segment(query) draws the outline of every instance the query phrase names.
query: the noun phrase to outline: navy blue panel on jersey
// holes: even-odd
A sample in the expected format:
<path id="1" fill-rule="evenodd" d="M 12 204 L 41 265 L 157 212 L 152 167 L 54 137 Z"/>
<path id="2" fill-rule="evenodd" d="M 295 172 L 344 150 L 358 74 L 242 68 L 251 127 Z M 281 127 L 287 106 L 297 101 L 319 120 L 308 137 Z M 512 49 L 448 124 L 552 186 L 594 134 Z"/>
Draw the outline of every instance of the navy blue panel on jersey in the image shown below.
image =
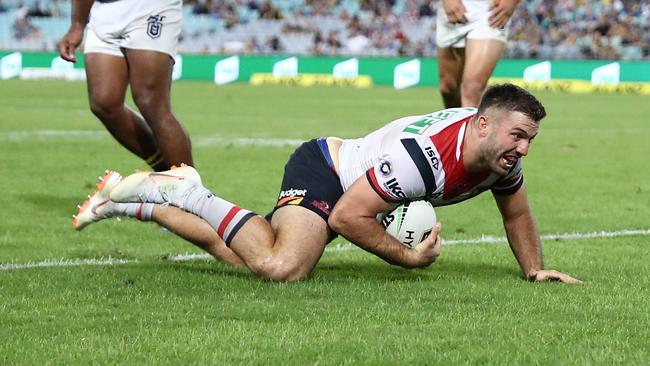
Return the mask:
<path id="1" fill-rule="evenodd" d="M 426 188 L 426 198 L 429 198 L 433 192 L 435 192 L 437 187 L 434 175 L 427 158 L 420 147 L 416 140 L 411 138 L 412 139 L 402 139 L 401 141 L 406 150 L 415 164 L 422 178 Z"/>
<path id="2" fill-rule="evenodd" d="M 493 194 L 503 196 L 507 195 L 511 195 L 515 193 L 520 189 L 524 182 L 524 179 L 522 175 L 518 180 L 516 184 L 506 188 L 498 188 L 492 187 L 491 190 Z"/>

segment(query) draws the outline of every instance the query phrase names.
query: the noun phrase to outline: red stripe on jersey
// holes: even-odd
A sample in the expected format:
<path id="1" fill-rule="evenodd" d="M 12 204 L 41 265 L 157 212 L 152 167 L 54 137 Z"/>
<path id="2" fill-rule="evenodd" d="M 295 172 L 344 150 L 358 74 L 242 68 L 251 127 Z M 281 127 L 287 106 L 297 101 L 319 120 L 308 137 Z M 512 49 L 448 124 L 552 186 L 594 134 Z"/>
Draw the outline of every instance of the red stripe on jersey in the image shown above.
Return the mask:
<path id="1" fill-rule="evenodd" d="M 370 168 L 367 172 L 366 176 L 367 176 L 372 189 L 386 201 L 391 202 L 398 202 L 400 201 L 396 199 L 389 195 L 382 189 L 377 180 L 374 170 L 374 168 Z"/>
<path id="2" fill-rule="evenodd" d="M 468 117 L 452 124 L 430 137 L 431 141 L 435 146 L 439 153 L 445 174 L 445 178 L 443 195 L 443 199 L 449 199 L 457 195 L 451 195 L 451 192 L 456 190 L 457 186 L 462 185 L 466 175 L 462 160 L 462 146 L 460 148 L 460 156 L 458 160 L 456 158 L 456 153 L 459 141 L 458 135 L 463 124 L 469 121 L 473 116 Z M 459 142 L 463 143 L 464 138 Z"/>
<path id="3" fill-rule="evenodd" d="M 222 238 L 227 227 L 233 219 L 237 213 L 241 210 L 241 208 L 237 206 L 233 206 L 229 211 L 220 224 L 217 231 L 218 236 Z"/>
<path id="4" fill-rule="evenodd" d="M 443 168 L 447 173 L 447 168 L 457 163 L 455 158 L 458 142 L 458 134 L 463 124 L 469 121 L 473 116 L 473 115 L 451 124 L 442 130 L 429 137 L 437 149 L 443 163 Z M 461 150 L 461 157 L 462 155 L 462 148 Z M 458 160 L 462 162 L 462 159 Z"/>
<path id="5" fill-rule="evenodd" d="M 463 161 L 463 150 L 464 136 L 458 137 L 463 124 L 468 123 L 474 114 L 450 125 L 436 134 L 431 136 L 430 138 L 440 155 L 445 175 L 445 179 L 443 195 L 443 200 L 449 200 L 473 189 L 490 175 L 489 171 L 470 175 L 465 169 Z M 456 158 L 456 150 L 461 151 L 457 160 Z M 460 142 L 461 146 L 457 146 Z"/>

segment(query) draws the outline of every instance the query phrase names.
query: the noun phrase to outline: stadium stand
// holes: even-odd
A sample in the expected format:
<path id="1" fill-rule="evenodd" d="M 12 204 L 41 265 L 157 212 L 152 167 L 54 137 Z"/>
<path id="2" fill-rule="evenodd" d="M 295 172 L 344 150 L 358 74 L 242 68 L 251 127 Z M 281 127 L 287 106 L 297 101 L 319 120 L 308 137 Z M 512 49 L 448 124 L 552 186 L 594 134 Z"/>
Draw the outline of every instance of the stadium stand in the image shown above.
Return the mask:
<path id="1" fill-rule="evenodd" d="M 189 0 L 184 3 L 184 27 L 179 51 L 183 53 L 292 54 L 299 55 L 420 56 L 435 56 L 435 17 L 439 0 Z M 525 0 L 518 8 L 510 25 L 510 39 L 505 56 L 511 58 L 648 60 L 650 56 L 650 3 L 646 0 Z M 70 0 L 0 0 L 0 49 L 54 51 L 57 41 L 68 29 L 70 14 Z"/>

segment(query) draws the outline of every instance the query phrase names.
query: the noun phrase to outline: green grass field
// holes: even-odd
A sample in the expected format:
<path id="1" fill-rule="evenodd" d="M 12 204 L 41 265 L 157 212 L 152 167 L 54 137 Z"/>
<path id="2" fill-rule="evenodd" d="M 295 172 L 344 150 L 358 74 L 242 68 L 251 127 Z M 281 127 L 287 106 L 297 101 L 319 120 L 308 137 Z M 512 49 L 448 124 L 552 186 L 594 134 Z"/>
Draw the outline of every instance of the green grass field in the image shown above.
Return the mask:
<path id="1" fill-rule="evenodd" d="M 589 282 L 582 286 L 524 282 L 507 244 L 476 244 L 477 237 L 504 235 L 498 213 L 489 193 L 459 205 L 437 209 L 445 240 L 456 245 L 445 245 L 439 261 L 426 270 L 404 270 L 390 265 L 338 239 L 325 254 L 309 280 L 296 284 L 266 283 L 245 272 L 208 259 L 169 260 L 176 255 L 200 251 L 154 225 L 125 220 L 101 222 L 79 233 L 71 231 L 71 215 L 105 169 L 115 169 L 125 174 L 146 166 L 115 143 L 88 110 L 84 83 L 0 81 L 0 365 L 71 364 L 320 364 L 419 365 L 444 364 L 545 365 L 650 364 L 650 233 L 650 151 L 647 97 L 603 94 L 583 95 L 536 93 L 545 104 L 549 114 L 524 164 L 529 195 L 543 235 L 577 233 L 578 237 L 547 240 L 543 243 L 547 265 Z M 387 88 L 355 89 L 230 86 L 217 87 L 209 83 L 180 82 L 174 85 L 173 108 L 192 136 L 196 163 L 206 185 L 222 196 L 263 214 L 275 203 L 284 163 L 298 140 L 329 135 L 354 138 L 400 116 L 425 113 L 442 108 L 437 90 L 424 88 L 395 91 Z M 110 258 L 129 261 L 124 264 L 14 268 L 31 263 Z M 606 233 L 625 234 L 625 230 L 638 230 L 640 234 L 604 237 Z"/>

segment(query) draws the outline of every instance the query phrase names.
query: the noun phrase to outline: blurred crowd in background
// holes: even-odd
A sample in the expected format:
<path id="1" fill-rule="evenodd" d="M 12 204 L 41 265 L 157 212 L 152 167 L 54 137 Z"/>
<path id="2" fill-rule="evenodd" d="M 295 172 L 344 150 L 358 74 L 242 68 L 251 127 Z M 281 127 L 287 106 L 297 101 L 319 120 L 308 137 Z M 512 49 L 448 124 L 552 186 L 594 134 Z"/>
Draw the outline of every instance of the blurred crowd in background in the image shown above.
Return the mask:
<path id="1" fill-rule="evenodd" d="M 194 53 L 329 55 L 435 57 L 435 19 L 441 0 L 185 0 L 184 5 L 184 20 L 179 52 Z M 649 60 L 650 56 L 650 0 L 523 0 L 518 7 L 509 26 L 509 40 L 505 54 L 506 58 Z M 70 23 L 70 0 L 0 0 L 0 50 L 35 50 L 54 51 L 58 40 L 67 30 Z"/>

